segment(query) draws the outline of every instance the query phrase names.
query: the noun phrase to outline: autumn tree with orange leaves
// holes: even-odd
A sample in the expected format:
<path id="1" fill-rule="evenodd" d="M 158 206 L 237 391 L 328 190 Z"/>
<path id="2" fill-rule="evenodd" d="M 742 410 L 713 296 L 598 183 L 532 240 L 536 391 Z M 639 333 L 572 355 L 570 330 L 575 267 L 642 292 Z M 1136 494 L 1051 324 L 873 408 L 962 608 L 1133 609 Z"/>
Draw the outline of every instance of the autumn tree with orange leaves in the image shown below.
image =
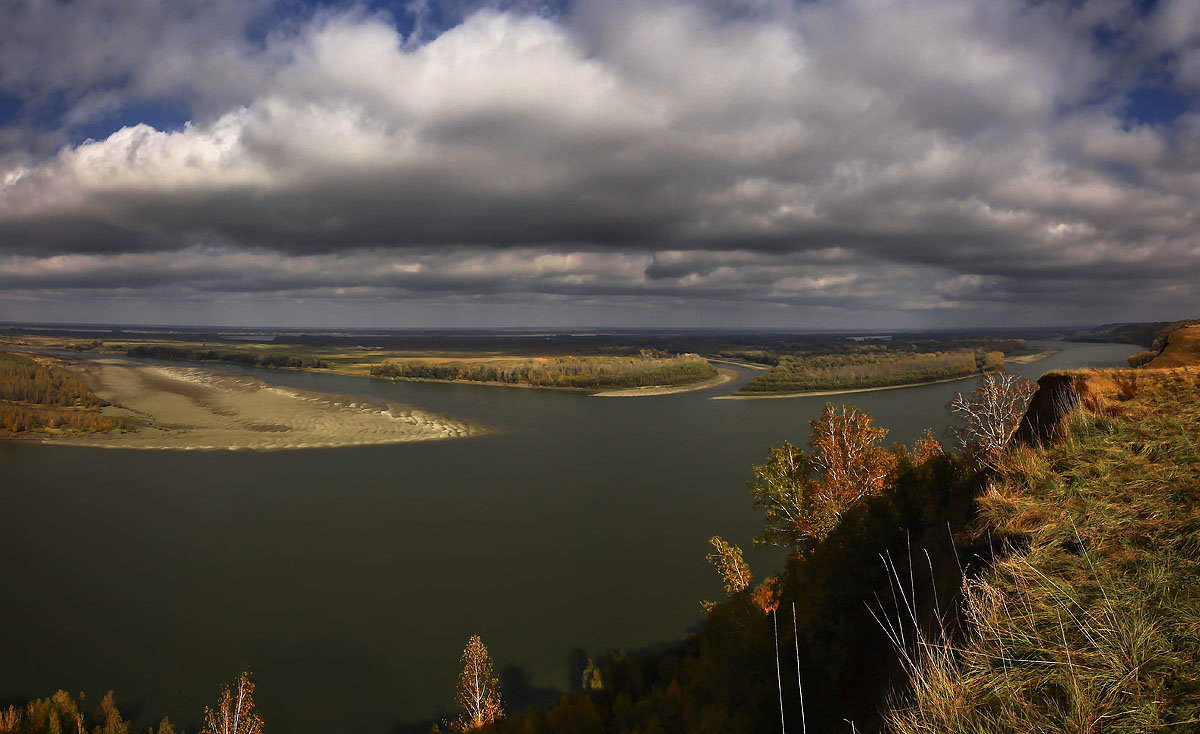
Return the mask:
<path id="1" fill-rule="evenodd" d="M 487 650 L 478 635 L 471 636 L 462 654 L 463 670 L 459 677 L 459 683 L 456 699 L 460 709 L 459 718 L 451 725 L 455 731 L 462 732 L 474 730 L 493 722 L 504 715 L 499 689 L 499 681 L 493 674 L 493 665 Z"/>
<path id="2" fill-rule="evenodd" d="M 223 685 L 216 709 L 205 707 L 205 722 L 200 734 L 261 734 L 263 727 L 263 721 L 255 711 L 253 697 L 254 685 L 250 680 L 248 672 L 243 672 L 239 677 L 233 690 L 229 685 Z"/>
<path id="3" fill-rule="evenodd" d="M 810 463 L 821 489 L 821 494 L 832 509 L 837 521 L 846 509 L 865 497 L 880 494 L 887 485 L 888 479 L 896 465 L 896 456 L 880 444 L 889 431 L 872 425 L 873 421 L 869 414 L 854 407 L 843 406 L 840 410 L 827 403 L 819 419 L 810 422 L 812 427 Z"/>
<path id="4" fill-rule="evenodd" d="M 881 445 L 888 430 L 874 426 L 870 415 L 854 407 L 835 408 L 828 403 L 817 420 L 812 421 L 811 453 L 807 455 L 789 442 L 771 449 L 768 463 L 753 468 L 755 478 L 748 485 L 757 507 L 765 512 L 765 530 L 755 541 L 788 546 L 801 551 L 825 537 L 839 522 L 848 509 L 866 497 L 876 495 L 883 491 L 896 464 L 896 456 Z"/>
<path id="5" fill-rule="evenodd" d="M 934 457 L 940 456 L 945 453 L 941 444 L 934 436 L 932 429 L 926 428 L 914 444 L 911 451 L 913 459 L 913 463 L 918 466 L 922 465 Z"/>

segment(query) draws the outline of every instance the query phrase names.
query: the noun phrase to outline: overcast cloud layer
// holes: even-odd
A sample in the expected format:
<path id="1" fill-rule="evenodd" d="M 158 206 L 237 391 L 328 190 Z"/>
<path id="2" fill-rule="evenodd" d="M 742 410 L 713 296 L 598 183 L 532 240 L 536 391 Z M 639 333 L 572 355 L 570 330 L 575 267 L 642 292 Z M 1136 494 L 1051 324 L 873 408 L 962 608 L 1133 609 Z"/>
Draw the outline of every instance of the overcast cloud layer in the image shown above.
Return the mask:
<path id="1" fill-rule="evenodd" d="M 644 325 L 846 327 L 1092 322 L 1200 316 L 1200 2 L 1061 2 L 849 0 L 845 2 L 632 2 L 584 0 L 566 7 L 414 3 L 391 13 L 354 6 L 315 10 L 260 2 L 157 0 L 56 3 L 19 1 L 0 37 L 0 100 L 13 110 L 0 124 L 0 319 L 304 325 Z"/>

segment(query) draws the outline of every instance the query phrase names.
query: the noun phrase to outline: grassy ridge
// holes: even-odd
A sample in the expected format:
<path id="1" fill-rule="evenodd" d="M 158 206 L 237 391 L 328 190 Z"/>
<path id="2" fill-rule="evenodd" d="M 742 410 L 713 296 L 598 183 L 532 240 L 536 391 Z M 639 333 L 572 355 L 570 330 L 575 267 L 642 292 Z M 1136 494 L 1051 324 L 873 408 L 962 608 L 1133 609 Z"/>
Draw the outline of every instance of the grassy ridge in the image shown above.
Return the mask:
<path id="1" fill-rule="evenodd" d="M 1200 369 L 1084 374 L 1081 406 L 1064 421 L 1061 440 L 1046 448 L 1023 447 L 1010 452 L 980 503 L 980 532 L 1008 551 L 981 576 L 965 585 L 966 639 L 948 646 L 945 638 L 930 641 L 913 676 L 915 691 L 910 704 L 891 713 L 891 730 L 905 734 L 932 732 L 1131 732 L 1200 730 L 1200 529 Z"/>
<path id="2" fill-rule="evenodd" d="M 1173 331 L 1164 341 L 1161 353 L 1154 357 L 1147 365 L 1151 368 L 1169 368 L 1200 364 L 1200 326 L 1190 326 Z"/>
<path id="3" fill-rule="evenodd" d="M 715 377 L 717 372 L 707 360 L 692 354 L 664 357 L 645 355 L 637 357 L 553 357 L 512 360 L 492 360 L 479 362 L 410 360 L 390 361 L 371 368 L 370 374 L 377 377 L 465 381 L 588 389 L 607 389 L 690 384 Z"/>
<path id="4" fill-rule="evenodd" d="M 46 359 L 38 360 L 15 354 L 0 352 L 0 432 L 12 434 L 46 431 L 71 430 L 89 432 L 106 431 L 129 428 L 123 420 L 101 415 L 100 409 L 105 403 L 74 375 Z"/>
<path id="5" fill-rule="evenodd" d="M 1003 366 L 1003 354 L 999 352 L 984 353 L 973 350 L 958 350 L 945 352 L 919 353 L 886 351 L 810 356 L 785 356 L 768 372 L 753 379 L 741 389 L 741 393 L 781 393 L 868 388 L 910 384 L 969 376 L 985 369 L 996 369 Z"/>

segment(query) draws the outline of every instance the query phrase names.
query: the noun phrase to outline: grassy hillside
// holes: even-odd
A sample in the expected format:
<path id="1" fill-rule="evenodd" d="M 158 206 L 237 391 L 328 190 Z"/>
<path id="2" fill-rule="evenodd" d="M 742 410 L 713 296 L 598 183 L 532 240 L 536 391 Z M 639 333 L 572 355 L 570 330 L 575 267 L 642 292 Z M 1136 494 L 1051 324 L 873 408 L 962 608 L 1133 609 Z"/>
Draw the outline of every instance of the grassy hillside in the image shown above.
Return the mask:
<path id="1" fill-rule="evenodd" d="M 1149 368 L 1173 368 L 1200 364 L 1200 326 L 1189 326 L 1172 332 L 1166 339 L 1162 352 L 1148 363 Z"/>
<path id="2" fill-rule="evenodd" d="M 1021 447 L 1010 452 L 978 503 L 981 515 L 976 534 L 1002 551 L 998 561 L 964 587 L 964 634 L 927 638 L 913 672 L 914 697 L 890 714 L 894 732 L 1132 732 L 1200 730 L 1200 472 L 1200 368 L 1081 373 L 1073 375 L 1081 403 L 1060 426 L 1060 440 L 1044 448 Z M 1172 364 L 1186 346 L 1196 346 L 1194 328 L 1185 340 L 1173 338 Z"/>
<path id="3" fill-rule="evenodd" d="M 1089 332 L 1071 335 L 1070 340 L 1127 343 L 1143 346 L 1156 351 L 1160 350 L 1167 335 L 1176 330 L 1185 326 L 1198 324 L 1197 319 L 1166 322 L 1126 323 L 1104 325 Z"/>

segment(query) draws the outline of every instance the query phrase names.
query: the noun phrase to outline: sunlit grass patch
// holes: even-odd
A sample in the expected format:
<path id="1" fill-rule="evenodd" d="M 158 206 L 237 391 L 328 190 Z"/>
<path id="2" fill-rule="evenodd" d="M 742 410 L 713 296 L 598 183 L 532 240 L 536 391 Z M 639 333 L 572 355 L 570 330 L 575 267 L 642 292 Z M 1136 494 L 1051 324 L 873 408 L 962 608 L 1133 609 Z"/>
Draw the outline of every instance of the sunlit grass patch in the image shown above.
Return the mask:
<path id="1" fill-rule="evenodd" d="M 1121 372 L 1084 374 L 1081 406 L 1064 420 L 1062 440 L 1042 449 L 1018 448 L 1005 456 L 979 502 L 981 517 L 976 531 L 1003 546 L 998 560 L 980 576 L 966 583 L 962 605 L 963 635 L 945 633 L 925 645 L 911 671 L 913 697 L 889 714 L 890 727 L 896 732 L 1102 732 L 1189 731 L 1200 727 L 1200 436 L 1200 387 L 1192 369 L 1141 370 L 1135 388 Z"/>

